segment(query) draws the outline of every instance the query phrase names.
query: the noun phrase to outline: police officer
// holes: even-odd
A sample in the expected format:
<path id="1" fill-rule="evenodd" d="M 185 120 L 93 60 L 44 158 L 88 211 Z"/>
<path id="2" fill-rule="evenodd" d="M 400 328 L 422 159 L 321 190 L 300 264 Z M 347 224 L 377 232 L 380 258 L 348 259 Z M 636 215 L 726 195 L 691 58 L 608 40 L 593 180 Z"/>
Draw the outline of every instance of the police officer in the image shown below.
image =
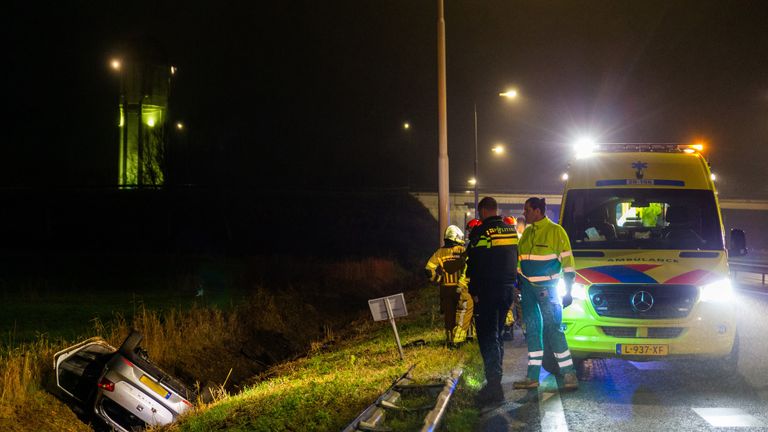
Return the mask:
<path id="1" fill-rule="evenodd" d="M 512 294 L 516 280 L 517 252 L 518 237 L 514 227 L 506 224 L 498 214 L 498 208 L 496 200 L 490 197 L 485 197 L 478 203 L 478 210 L 483 223 L 473 230 L 470 236 L 467 254 L 467 275 L 470 279 L 469 290 L 475 302 L 477 336 L 482 357 L 487 384 L 477 395 L 478 404 L 483 405 L 503 401 L 504 397 L 501 385 L 502 372 L 503 346 L 502 333 L 507 312 L 512 302 Z"/>
<path id="2" fill-rule="evenodd" d="M 564 229 L 545 216 L 546 203 L 544 198 L 530 198 L 525 202 L 524 215 L 529 224 L 519 241 L 519 250 L 520 258 L 518 270 L 521 284 L 523 315 L 526 326 L 526 339 L 528 351 L 527 379 L 513 383 L 515 389 L 536 389 L 539 385 L 539 376 L 543 358 L 545 344 L 550 346 L 563 376 L 563 390 L 574 390 L 579 387 L 572 359 L 561 325 L 562 310 L 557 290 L 557 282 L 562 276 L 566 287 L 566 293 L 562 300 L 562 307 L 567 307 L 572 303 L 571 290 L 575 277 L 574 261 L 569 240 Z"/>
<path id="3" fill-rule="evenodd" d="M 446 345 L 454 345 L 465 341 L 468 335 L 471 337 L 472 300 L 467 293 L 467 288 L 464 276 L 465 262 L 465 251 L 463 234 L 457 226 L 449 225 L 444 234 L 444 245 L 435 251 L 425 266 L 425 273 L 430 280 L 439 284 L 440 288 L 440 310 L 444 317 L 444 324 L 446 339 Z"/>

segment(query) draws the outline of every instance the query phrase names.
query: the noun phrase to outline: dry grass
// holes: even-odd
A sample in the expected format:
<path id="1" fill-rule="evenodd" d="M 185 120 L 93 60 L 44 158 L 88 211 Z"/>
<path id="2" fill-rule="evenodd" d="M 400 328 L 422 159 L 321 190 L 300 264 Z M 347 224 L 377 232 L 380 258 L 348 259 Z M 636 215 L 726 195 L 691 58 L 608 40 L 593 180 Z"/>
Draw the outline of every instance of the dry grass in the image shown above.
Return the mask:
<path id="1" fill-rule="evenodd" d="M 454 367 L 463 366 L 465 371 L 460 388 L 451 404 L 447 419 L 447 430 L 473 430 L 479 416 L 471 398 L 482 383 L 482 369 L 477 344 L 470 344 L 456 350 L 444 349 L 442 329 L 430 323 L 430 307 L 437 302 L 436 290 L 428 289 L 408 297 L 410 315 L 398 321 L 402 341 L 424 339 L 427 343 L 422 346 L 407 348 L 405 362 L 398 358 L 389 327 L 386 323 L 374 323 L 369 319 L 354 322 L 338 335 L 341 340 L 334 346 L 319 350 L 306 357 L 279 364 L 255 379 L 241 392 L 199 405 L 176 424 L 158 429 L 164 431 L 198 431 L 221 430 L 244 431 L 313 431 L 340 430 L 371 402 L 412 364 L 417 364 L 413 374 L 417 381 L 430 381 L 443 379 Z"/>
<path id="2" fill-rule="evenodd" d="M 266 372 L 271 365 L 296 357 L 297 353 L 310 351 L 319 352 L 335 342 L 337 329 L 351 319 L 348 315 L 343 318 L 327 316 L 322 308 L 306 303 L 323 297 L 308 297 L 306 291 L 288 287 L 278 290 L 269 290 L 256 286 L 247 302 L 226 311 L 213 307 L 195 306 L 185 310 L 174 308 L 162 311 L 152 310 L 140 305 L 130 320 L 118 314 L 108 321 L 93 320 L 92 330 L 82 337 L 101 336 L 117 348 L 133 327 L 144 335 L 141 346 L 148 351 L 152 360 L 173 375 L 204 390 L 205 402 L 226 400 L 232 390 L 240 391 L 242 383 Z M 41 335 L 35 342 L 21 344 L 3 343 L 0 349 L 0 430 L 89 430 L 76 420 L 72 413 L 44 390 L 53 388 L 52 358 L 54 353 L 76 341 L 52 341 Z M 406 276 L 405 272 L 392 261 L 383 259 L 364 259 L 322 264 L 314 261 L 310 266 L 315 278 L 334 288 L 329 294 L 337 296 L 344 291 L 353 305 L 368 296 L 383 295 Z M 28 418 L 68 419 L 72 427 L 36 426 Z"/>

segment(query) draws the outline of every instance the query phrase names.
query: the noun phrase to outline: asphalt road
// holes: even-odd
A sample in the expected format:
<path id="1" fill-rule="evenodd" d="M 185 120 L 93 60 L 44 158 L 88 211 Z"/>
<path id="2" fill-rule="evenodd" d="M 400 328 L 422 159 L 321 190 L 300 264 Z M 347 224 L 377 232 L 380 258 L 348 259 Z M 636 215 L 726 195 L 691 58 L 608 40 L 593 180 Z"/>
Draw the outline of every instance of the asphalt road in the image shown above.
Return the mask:
<path id="1" fill-rule="evenodd" d="M 481 431 L 676 431 L 706 431 L 711 430 L 768 431 L 768 288 L 760 286 L 759 278 L 756 285 L 750 280 L 740 283 L 737 298 L 740 310 L 738 326 L 740 339 L 738 371 L 730 373 L 718 372 L 713 365 L 699 361 L 673 361 L 633 362 L 615 359 L 587 361 L 580 379 L 580 388 L 577 392 L 559 393 L 555 377 L 542 372 L 543 386 L 534 391 L 512 390 L 512 382 L 524 377 L 527 354 L 520 332 L 506 346 L 503 384 L 507 402 L 484 412 Z"/>

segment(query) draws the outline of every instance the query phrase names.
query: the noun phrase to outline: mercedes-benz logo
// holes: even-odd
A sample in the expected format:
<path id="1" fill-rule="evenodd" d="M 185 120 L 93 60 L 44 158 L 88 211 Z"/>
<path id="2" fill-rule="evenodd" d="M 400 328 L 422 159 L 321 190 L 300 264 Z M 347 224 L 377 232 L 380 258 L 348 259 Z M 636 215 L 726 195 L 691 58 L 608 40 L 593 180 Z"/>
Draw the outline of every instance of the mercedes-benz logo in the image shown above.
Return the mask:
<path id="1" fill-rule="evenodd" d="M 649 292 L 645 291 L 636 291 L 632 296 L 630 300 L 632 306 L 635 311 L 642 312 L 647 312 L 653 307 L 654 303 L 654 298 Z"/>

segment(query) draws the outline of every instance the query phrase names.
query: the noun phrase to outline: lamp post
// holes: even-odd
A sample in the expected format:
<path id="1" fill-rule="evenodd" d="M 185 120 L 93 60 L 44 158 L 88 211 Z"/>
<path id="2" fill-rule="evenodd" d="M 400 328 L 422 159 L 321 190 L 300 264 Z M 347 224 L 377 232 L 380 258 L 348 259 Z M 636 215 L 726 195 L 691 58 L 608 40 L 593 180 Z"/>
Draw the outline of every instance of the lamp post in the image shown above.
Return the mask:
<path id="1" fill-rule="evenodd" d="M 474 206 L 475 216 L 477 219 L 478 213 L 477 214 L 478 201 L 478 185 L 479 181 L 478 174 L 478 129 L 477 102 L 473 103 L 474 127 L 474 176 L 471 182 L 469 183 L 473 185 L 474 193 Z M 500 97 L 504 97 L 510 99 L 515 99 L 518 95 L 517 90 L 512 89 L 498 94 Z M 495 154 L 499 155 L 504 153 L 504 149 L 503 146 L 497 145 L 492 150 Z"/>

